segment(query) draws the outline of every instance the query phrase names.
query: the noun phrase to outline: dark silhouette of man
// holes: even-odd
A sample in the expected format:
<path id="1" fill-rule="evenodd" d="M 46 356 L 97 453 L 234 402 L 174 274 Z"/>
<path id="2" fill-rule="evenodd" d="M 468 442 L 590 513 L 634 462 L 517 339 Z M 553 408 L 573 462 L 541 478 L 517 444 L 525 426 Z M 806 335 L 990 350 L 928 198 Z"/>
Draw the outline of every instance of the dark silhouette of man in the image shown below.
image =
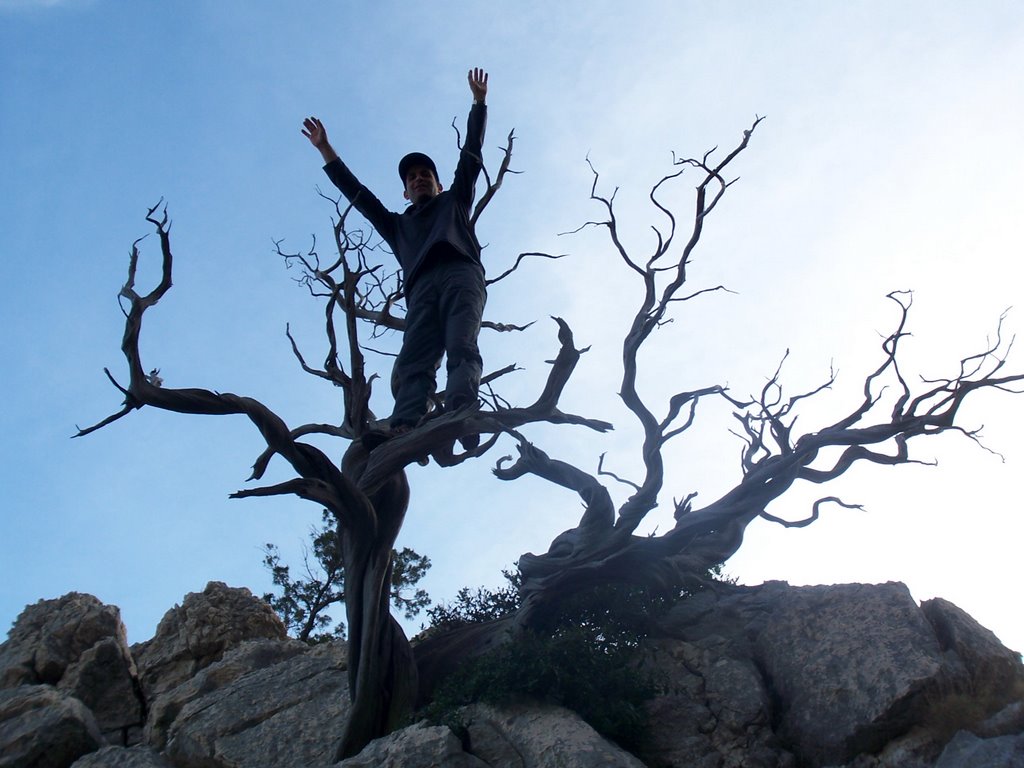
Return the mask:
<path id="1" fill-rule="evenodd" d="M 481 153 L 486 121 L 487 73 L 476 67 L 467 74 L 474 101 L 468 118 L 467 133 L 450 189 L 442 188 L 433 159 L 417 151 L 402 157 L 398 169 L 409 205 L 401 214 L 391 211 L 350 172 L 329 142 L 322 122 L 314 116 L 304 120 L 302 132 L 323 157 L 324 169 L 331 181 L 387 242 L 403 270 L 407 308 L 406 329 L 393 374 L 396 385 L 395 404 L 387 437 L 404 433 L 416 426 L 427 411 L 428 399 L 435 389 L 436 367 L 443 353 L 447 358 L 446 410 L 454 410 L 477 401 L 482 364 L 477 339 L 487 294 L 479 247 L 470 219 L 476 181 L 482 166 Z M 479 438 L 463 438 L 464 447 L 474 447 Z"/>

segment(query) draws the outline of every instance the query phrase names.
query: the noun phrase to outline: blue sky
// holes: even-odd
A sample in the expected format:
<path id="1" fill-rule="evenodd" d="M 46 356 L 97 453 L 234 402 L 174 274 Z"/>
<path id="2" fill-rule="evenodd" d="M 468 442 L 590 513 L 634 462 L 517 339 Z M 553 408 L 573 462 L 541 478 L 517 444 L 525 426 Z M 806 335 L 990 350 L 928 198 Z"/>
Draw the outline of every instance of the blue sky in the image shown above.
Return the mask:
<path id="1" fill-rule="evenodd" d="M 523 250 L 569 253 L 562 262 L 539 264 L 490 292 L 488 318 L 510 322 L 540 321 L 522 337 L 482 337 L 486 369 L 517 361 L 526 370 L 506 385 L 512 398 L 531 398 L 555 349 L 552 313 L 568 319 L 581 345 L 592 345 L 562 403 L 567 409 L 615 422 L 617 431 L 604 438 L 567 428 L 537 428 L 529 435 L 553 454 L 593 471 L 601 451 L 620 475 L 637 474 L 636 434 L 616 396 L 619 339 L 637 290 L 598 231 L 558 237 L 602 212 L 589 202 L 588 155 L 618 199 L 624 238 L 638 251 L 652 244 L 647 189 L 670 168 L 671 157 L 733 145 L 757 114 L 768 115 L 735 170 L 741 177 L 707 228 L 691 274 L 694 288 L 723 283 L 735 291 L 683 307 L 646 356 L 648 397 L 724 382 L 740 394 L 758 390 L 788 348 L 785 382 L 793 392 L 818 385 L 833 362 L 841 375 L 834 390 L 800 419 L 807 430 L 850 407 L 894 317 L 885 293 L 908 287 L 916 291 L 906 370 L 936 377 L 985 343 L 1003 309 L 1021 302 L 1021 125 L 1024 121 L 1024 11 L 1018 2 L 721 2 L 401 3 L 140 2 L 0 0 L 0 140 L 6 164 L 0 185 L 3 405 L 0 624 L 8 625 L 27 603 L 77 589 L 119 606 L 133 642 L 150 637 L 163 612 L 211 579 L 265 591 L 260 546 L 275 541 L 293 563 L 319 508 L 295 499 L 233 500 L 261 446 L 245 419 L 183 416 L 146 409 L 80 441 L 69 435 L 119 409 L 120 398 L 101 370 L 125 377 L 117 302 L 132 241 L 150 232 L 144 211 L 163 197 L 173 220 L 175 287 L 145 319 L 143 363 L 160 368 L 167 386 L 198 386 L 256 396 L 293 424 L 337 419 L 339 393 L 299 371 L 283 332 L 288 322 L 311 360 L 322 357 L 321 311 L 272 252 L 276 238 L 297 249 L 328 240 L 330 209 L 315 193 L 328 185 L 317 155 L 298 132 L 303 116 L 317 114 L 350 167 L 390 205 L 402 206 L 395 162 L 412 148 L 434 155 L 444 179 L 454 168 L 452 119 L 463 125 L 470 100 L 464 72 L 475 65 L 491 72 L 487 160 L 494 166 L 509 129 L 517 130 L 516 169 L 479 226 L 488 266 L 496 273 Z M 865 512 L 830 510 L 819 523 L 798 532 L 756 522 L 727 571 L 746 583 L 783 578 L 797 584 L 902 580 L 919 600 L 941 595 L 959 604 L 1016 649 L 1024 649 L 1024 621 L 1014 607 L 1021 582 L 1022 508 L 1015 482 L 1024 471 L 1024 398 L 991 392 L 963 410 L 1005 461 L 954 435 L 916 445 L 917 456 L 939 466 L 859 467 L 828 490 L 867 507 Z M 577 500 L 532 478 L 503 485 L 488 470 L 511 443 L 484 460 L 447 471 L 412 468 L 413 500 L 400 542 L 430 556 L 435 564 L 424 584 L 435 599 L 450 598 L 461 585 L 500 584 L 500 569 L 577 522 Z M 670 525 L 670 498 L 695 490 L 708 502 L 738 480 L 737 446 L 728 409 L 709 407 L 688 439 L 672 447 L 665 510 L 652 514 L 648 529 Z M 800 518 L 814 497 L 813 488 L 779 500 L 771 512 Z M 143 286 L 158 261 L 155 239 L 144 239 Z M 691 206 L 686 181 L 668 197 L 684 214 Z M 273 465 L 270 481 L 287 479 L 287 467 Z M 1018 309 L 1007 318 L 1008 331 L 1021 329 Z"/>

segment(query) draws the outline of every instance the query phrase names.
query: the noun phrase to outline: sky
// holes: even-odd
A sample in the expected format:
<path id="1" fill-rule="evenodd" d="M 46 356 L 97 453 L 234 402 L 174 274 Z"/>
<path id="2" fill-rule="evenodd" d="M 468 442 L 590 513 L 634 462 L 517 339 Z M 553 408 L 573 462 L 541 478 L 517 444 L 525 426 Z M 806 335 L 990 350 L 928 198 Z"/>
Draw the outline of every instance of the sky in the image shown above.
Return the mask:
<path id="1" fill-rule="evenodd" d="M 28 603 L 78 590 L 120 607 L 132 643 L 150 638 L 164 612 L 212 579 L 267 592 L 261 547 L 270 541 L 296 566 L 320 508 L 294 498 L 234 500 L 262 446 L 245 418 L 185 416 L 145 408 L 81 440 L 70 436 L 120 409 L 120 395 L 102 371 L 126 383 L 118 299 L 132 242 L 152 232 L 144 213 L 162 199 L 173 222 L 174 288 L 146 317 L 141 346 L 145 368 L 159 368 L 167 387 L 201 387 L 257 397 L 292 425 L 339 420 L 341 393 L 299 369 L 284 332 L 288 324 L 309 361 L 324 357 L 323 307 L 298 286 L 273 247 L 329 250 L 332 207 L 316 193 L 331 188 L 300 128 L 303 116 L 318 115 L 348 166 L 390 207 L 402 208 L 396 161 L 412 148 L 432 155 L 445 182 L 455 168 L 455 124 L 462 128 L 471 102 L 465 71 L 479 65 L 491 73 L 485 162 L 496 169 L 509 131 L 515 129 L 514 169 L 477 228 L 491 275 L 504 270 L 521 251 L 565 253 L 559 262 L 531 262 L 489 292 L 487 319 L 536 324 L 520 335 L 481 335 L 486 371 L 519 364 L 501 391 L 515 403 L 534 399 L 557 348 L 552 314 L 567 319 L 585 353 L 561 407 L 617 425 L 607 436 L 572 427 L 533 426 L 526 435 L 552 455 L 595 473 L 599 456 L 621 477 L 640 476 L 637 428 L 617 397 L 621 342 L 639 291 L 599 228 L 560 236 L 603 214 L 589 197 L 595 167 L 600 193 L 615 193 L 622 238 L 632 253 L 647 253 L 665 220 L 646 199 L 650 188 L 682 157 L 734 147 L 758 115 L 766 116 L 732 170 L 739 177 L 707 225 L 689 272 L 692 288 L 729 287 L 679 307 L 642 357 L 641 391 L 657 411 L 672 392 L 725 383 L 737 397 L 759 391 L 788 350 L 782 382 L 790 394 L 815 388 L 836 368 L 837 384 L 802 410 L 798 425 L 810 433 L 852 409 L 897 317 L 889 291 L 915 291 L 903 369 L 912 381 L 955 373 L 960 359 L 985 347 L 1005 309 L 1004 336 L 1021 330 L 1021 126 L 1024 122 L 1024 8 L 1017 0 L 718 3 L 586 0 L 424 4 L 314 0 L 297 6 L 261 1 L 0 0 L 0 249 L 5 267 L 0 314 L 2 516 L 0 524 L 0 626 L 8 627 Z M 796 584 L 903 581 L 918 601 L 942 596 L 963 608 L 1015 650 L 1024 650 L 1020 603 L 1024 396 L 981 391 L 962 410 L 964 427 L 982 429 L 985 449 L 953 433 L 911 443 L 912 456 L 930 465 L 859 466 L 826 488 L 795 488 L 768 511 L 798 520 L 818 496 L 836 494 L 864 511 L 829 508 L 807 529 L 789 529 L 757 520 L 725 571 L 744 584 L 780 579 Z M 461 586 L 500 586 L 502 570 L 579 521 L 579 499 L 534 477 L 503 484 L 489 470 L 515 444 L 508 438 L 486 457 L 449 470 L 411 467 L 412 502 L 398 543 L 430 557 L 434 565 L 422 584 L 435 600 L 450 600 Z M 696 506 L 712 501 L 739 481 L 739 448 L 729 407 L 708 402 L 692 430 L 670 444 L 666 492 L 642 530 L 664 532 L 671 524 L 672 499 L 697 490 Z M 663 198 L 685 223 L 696 178 L 685 174 Z M 154 285 L 160 251 L 153 235 L 141 241 L 140 288 Z M 265 482 L 292 476 L 278 459 Z M 373 406 L 385 414 L 391 405 L 380 387 Z M 1007 369 L 1024 372 L 1024 353 L 1016 352 Z M 344 444 L 316 443 L 339 458 Z M 386 377 L 390 358 L 370 356 Z"/>

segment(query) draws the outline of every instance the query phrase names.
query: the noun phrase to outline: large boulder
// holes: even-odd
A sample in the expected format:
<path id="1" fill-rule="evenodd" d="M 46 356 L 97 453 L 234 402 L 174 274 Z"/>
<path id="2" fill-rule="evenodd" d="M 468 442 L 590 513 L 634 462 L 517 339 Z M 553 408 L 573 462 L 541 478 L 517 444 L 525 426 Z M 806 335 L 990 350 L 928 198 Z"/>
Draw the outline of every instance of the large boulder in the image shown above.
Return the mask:
<path id="1" fill-rule="evenodd" d="M 465 728 L 462 741 L 447 727 L 419 723 L 373 741 L 357 755 L 340 762 L 333 768 L 597 768 L 645 768 L 644 763 L 599 735 L 575 713 L 557 706 L 526 702 L 507 706 L 475 704 L 462 710 L 460 717 Z"/>
<path id="2" fill-rule="evenodd" d="M 465 752 L 460 741 L 447 726 L 430 726 L 425 723 L 419 723 L 373 741 L 358 754 L 335 764 L 333 768 L 498 768 Z"/>
<path id="3" fill-rule="evenodd" d="M 468 752 L 493 768 L 590 768 L 597 765 L 606 768 L 645 768 L 644 763 L 601 736 L 575 713 L 558 706 L 522 703 L 500 707 L 476 703 L 465 710 L 463 716 L 468 736 Z"/>
<path id="4" fill-rule="evenodd" d="M 942 650 L 947 653 L 951 682 L 958 682 L 958 690 L 976 695 L 982 693 L 991 698 L 986 702 L 975 699 L 979 705 L 984 705 L 988 716 L 1013 699 L 1024 699 L 1024 666 L 1019 653 L 1006 648 L 991 631 L 982 626 L 966 612 L 947 600 L 936 598 L 922 603 L 921 609 L 932 627 Z M 954 675 L 962 668 L 963 675 Z"/>
<path id="5" fill-rule="evenodd" d="M 652 731 L 645 743 L 644 757 L 653 765 L 763 766 L 777 768 L 790 765 L 788 751 L 802 764 L 875 768 L 932 766 L 945 745 L 959 729 L 1009 732 L 1020 718 L 1011 706 L 1001 715 L 1003 725 L 983 725 L 992 714 L 1024 696 L 1024 670 L 1018 657 L 962 611 L 946 601 L 932 601 L 919 608 L 903 584 L 794 587 L 776 581 L 757 587 L 721 587 L 701 593 L 675 607 L 661 630 L 675 642 L 659 641 L 660 665 L 669 675 L 672 689 L 651 703 Z"/>
<path id="6" fill-rule="evenodd" d="M 309 646 L 298 641 L 253 640 L 245 642 L 227 652 L 221 661 L 212 664 L 178 686 L 158 696 L 151 704 L 144 734 L 144 742 L 159 749 L 165 749 L 171 730 L 185 707 L 218 690 L 223 690 L 243 676 L 274 666 L 310 650 Z"/>
<path id="7" fill-rule="evenodd" d="M 983 739 L 965 731 L 961 731 L 949 743 L 936 763 L 934 768 L 1013 768 L 1017 766 L 1024 766 L 1024 734 L 1009 735 L 987 739 Z"/>
<path id="8" fill-rule="evenodd" d="M 113 638 L 123 646 L 127 657 L 126 633 L 117 607 L 105 605 L 92 595 L 73 592 L 56 599 L 40 601 L 27 607 L 19 616 L 9 633 L 7 641 L 0 645 L 0 689 L 25 684 L 57 684 L 69 666 L 102 639 Z"/>
<path id="9" fill-rule="evenodd" d="M 210 582 L 201 593 L 189 593 L 180 605 L 169 610 L 162 619 L 153 638 L 132 648 L 143 693 L 147 702 L 187 680 L 204 668 L 221 659 L 226 651 L 246 640 L 263 639 L 286 640 L 286 629 L 282 621 L 268 604 L 244 588 L 232 588 L 220 582 Z"/>
<path id="10" fill-rule="evenodd" d="M 895 736 L 906 733 L 923 711 L 926 694 L 936 690 L 943 667 L 943 653 L 929 623 L 904 585 L 891 583 L 877 586 L 859 585 L 790 588 L 768 617 L 754 644 L 755 657 L 780 704 L 778 715 L 782 740 L 798 745 L 799 755 L 814 764 L 842 763 L 863 752 L 876 752 Z"/>
<path id="11" fill-rule="evenodd" d="M 92 713 L 78 700 L 46 685 L 35 686 L 26 685 L 0 691 L 0 767 L 5 768 L 68 768 L 78 758 L 99 748 L 104 745 L 103 737 Z"/>
<path id="12" fill-rule="evenodd" d="M 244 644 L 177 688 L 160 695 L 154 702 L 147 728 L 147 743 L 161 750 L 178 766 L 231 766 L 239 768 L 300 768 L 329 764 L 337 749 L 349 707 L 346 654 L 342 644 L 329 643 L 311 647 L 292 641 L 263 641 Z"/>
<path id="13" fill-rule="evenodd" d="M 57 685 L 58 689 L 66 692 L 84 703 L 93 713 L 108 742 L 122 745 L 135 741 L 143 720 L 142 703 L 139 694 L 134 663 L 124 642 L 117 638 L 109 637 L 101 640 L 86 651 L 73 663 L 69 666 Z"/>
<path id="14" fill-rule="evenodd" d="M 40 601 L 26 608 L 16 621 L 6 642 L 0 646 L 0 687 L 23 685 L 49 684 L 78 699 L 90 709 L 98 726 L 109 742 L 123 745 L 138 739 L 144 715 L 135 670 L 118 607 L 105 605 L 90 594 L 70 593 L 60 598 Z"/>
<path id="15" fill-rule="evenodd" d="M 83 757 L 73 763 L 72 768 L 176 768 L 166 757 L 151 748 L 143 746 L 136 746 L 129 748 L 114 746 L 108 746 Z"/>
<path id="16" fill-rule="evenodd" d="M 771 697 L 763 677 L 751 658 L 732 655 L 730 645 L 717 635 L 696 643 L 662 638 L 648 644 L 645 671 L 653 676 L 663 692 L 647 704 L 648 729 L 642 742 L 641 756 L 649 766 L 691 766 L 695 768 L 788 768 L 794 764 L 793 756 L 784 749 L 773 733 Z"/>

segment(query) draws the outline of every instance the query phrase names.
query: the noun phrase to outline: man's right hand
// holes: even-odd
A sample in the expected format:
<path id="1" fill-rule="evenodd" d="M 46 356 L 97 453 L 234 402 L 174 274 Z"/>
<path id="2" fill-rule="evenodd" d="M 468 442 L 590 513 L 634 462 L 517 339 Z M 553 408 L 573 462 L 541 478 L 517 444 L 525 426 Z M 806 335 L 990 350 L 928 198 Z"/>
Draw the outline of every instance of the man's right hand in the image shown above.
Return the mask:
<path id="1" fill-rule="evenodd" d="M 330 162 L 338 157 L 328 140 L 326 130 L 320 120 L 314 116 L 310 116 L 303 121 L 302 133 L 321 154 L 325 162 Z"/>

